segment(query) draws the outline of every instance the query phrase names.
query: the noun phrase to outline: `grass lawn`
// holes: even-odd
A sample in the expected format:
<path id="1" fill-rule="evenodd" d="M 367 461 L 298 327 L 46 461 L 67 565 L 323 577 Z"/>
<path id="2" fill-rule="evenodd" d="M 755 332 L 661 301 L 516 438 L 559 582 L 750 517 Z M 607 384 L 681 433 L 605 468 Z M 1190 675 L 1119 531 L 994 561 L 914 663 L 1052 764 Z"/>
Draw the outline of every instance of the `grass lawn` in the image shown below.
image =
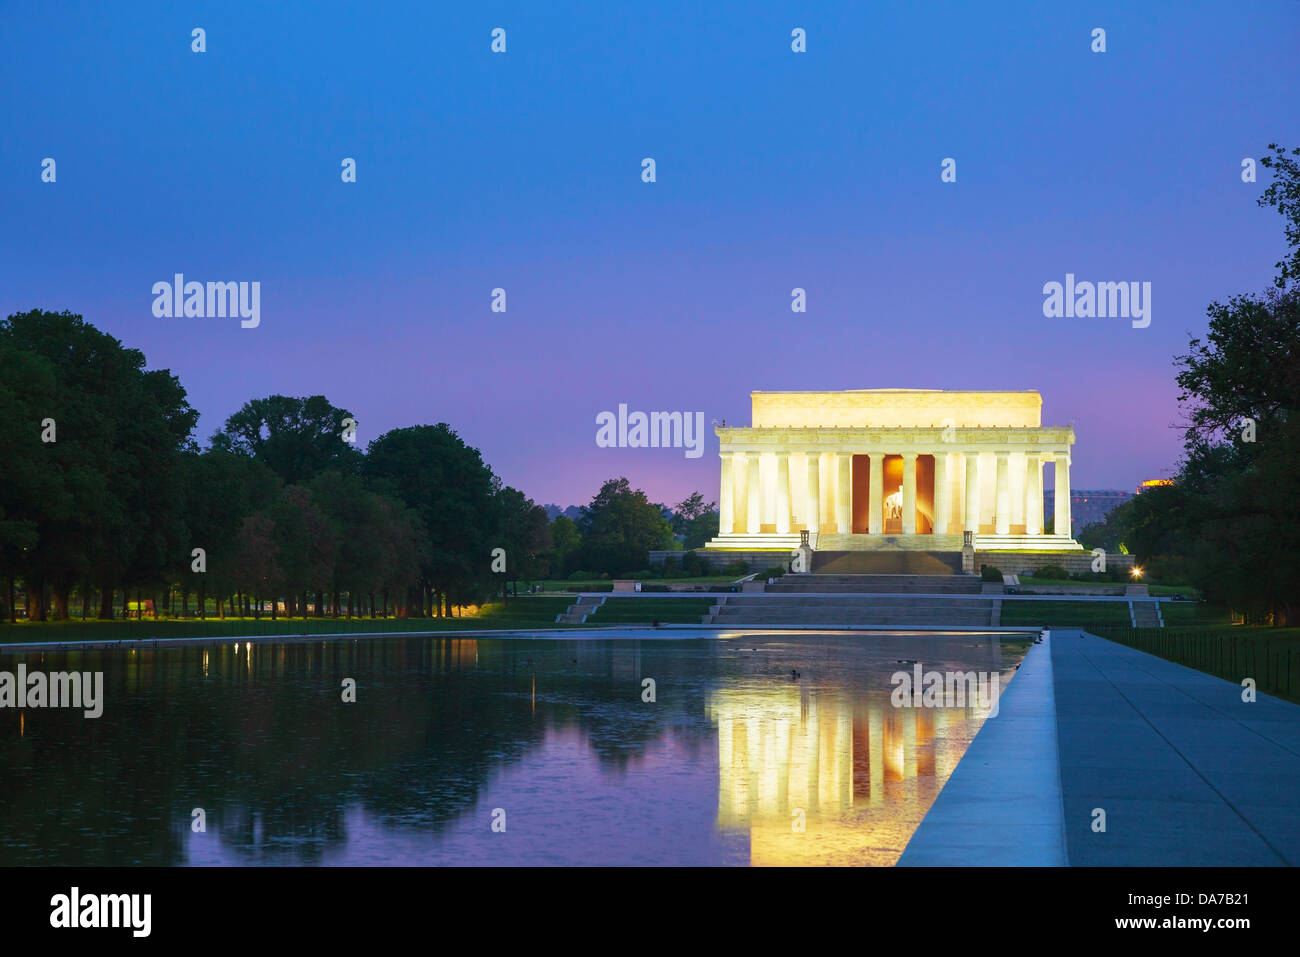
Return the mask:
<path id="1" fill-rule="evenodd" d="M 1038 625 L 1083 627 L 1107 625 L 1127 626 L 1131 624 L 1127 601 L 1072 601 L 1068 600 L 1038 601 L 1021 601 L 1006 601 L 1002 602 L 1001 623 L 1007 625 Z M 1230 625 L 1230 616 L 1226 609 L 1191 601 L 1169 601 L 1160 603 L 1160 612 L 1167 628 L 1200 627 L 1204 626 L 1223 627 Z"/>
<path id="2" fill-rule="evenodd" d="M 573 602 L 569 597 L 521 596 L 505 605 L 493 604 L 484 606 L 478 615 L 454 618 L 342 618 L 269 618 L 183 619 L 97 621 L 21 622 L 0 624 L 0 643 L 47 641 L 51 642 L 141 640 L 160 638 L 235 638 L 258 635 L 300 636 L 305 634 L 447 632 L 469 630 L 556 627 L 555 618 Z"/>
<path id="3" fill-rule="evenodd" d="M 1168 585 L 1148 584 L 1149 594 L 1155 597 L 1172 597 L 1177 594 L 1192 600 L 1199 600 L 1201 596 L 1197 589 L 1189 585 Z"/>
<path id="4" fill-rule="evenodd" d="M 1021 584 L 1032 586 L 1064 586 L 1097 585 L 1116 587 L 1122 587 L 1128 584 L 1143 584 L 1142 579 L 1129 580 L 1118 582 L 1068 580 L 1030 576 L 1020 576 Z M 1148 593 L 1153 597 L 1171 597 L 1175 595 L 1181 595 L 1193 600 L 1198 600 L 1200 596 L 1196 589 L 1189 585 L 1157 585 L 1148 583 Z"/>
<path id="5" fill-rule="evenodd" d="M 1000 623 L 1004 625 L 1027 626 L 1065 626 L 1084 627 L 1104 624 L 1131 625 L 1128 603 L 1123 601 L 1012 600 L 1002 602 Z"/>
<path id="6" fill-rule="evenodd" d="M 714 602 L 713 598 L 655 598 L 619 597 L 609 599 L 587 618 L 587 624 L 649 623 L 657 620 L 662 623 L 679 623 L 698 624 Z"/>
<path id="7" fill-rule="evenodd" d="M 1191 601 L 1161 602 L 1160 608 L 1162 617 L 1167 628 L 1181 628 L 1199 626 L 1213 626 L 1222 627 L 1231 625 L 1230 615 L 1227 609 Z"/>

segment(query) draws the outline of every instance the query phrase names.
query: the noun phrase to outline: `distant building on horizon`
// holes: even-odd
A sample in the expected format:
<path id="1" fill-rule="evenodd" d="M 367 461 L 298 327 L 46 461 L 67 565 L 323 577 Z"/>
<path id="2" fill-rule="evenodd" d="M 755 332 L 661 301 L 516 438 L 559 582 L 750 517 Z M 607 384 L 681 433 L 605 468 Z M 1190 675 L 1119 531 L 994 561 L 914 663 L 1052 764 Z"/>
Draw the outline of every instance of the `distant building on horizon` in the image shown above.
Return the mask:
<path id="1" fill-rule="evenodd" d="M 1090 490 L 1080 489 L 1071 491 L 1071 511 L 1074 527 L 1080 529 L 1092 523 L 1104 521 L 1106 517 L 1114 508 L 1135 497 L 1134 493 L 1117 489 L 1098 489 Z M 1046 514 L 1054 514 L 1055 492 L 1051 487 L 1044 490 L 1044 510 Z"/>
<path id="2" fill-rule="evenodd" d="M 1149 479 L 1140 483 L 1136 490 L 1139 494 L 1145 490 L 1154 487 L 1171 486 L 1175 483 L 1170 479 Z"/>

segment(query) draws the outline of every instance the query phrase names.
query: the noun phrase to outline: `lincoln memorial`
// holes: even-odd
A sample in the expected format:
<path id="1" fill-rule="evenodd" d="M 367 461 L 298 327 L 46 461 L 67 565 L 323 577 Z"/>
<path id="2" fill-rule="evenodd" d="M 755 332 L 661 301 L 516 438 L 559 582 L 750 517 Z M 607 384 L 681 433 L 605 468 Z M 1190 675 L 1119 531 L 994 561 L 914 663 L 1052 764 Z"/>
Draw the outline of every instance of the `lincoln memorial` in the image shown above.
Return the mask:
<path id="1" fill-rule="evenodd" d="M 1072 426 L 1042 426 L 1039 392 L 985 392 L 888 389 L 832 392 L 752 392 L 752 424 L 748 427 L 718 427 L 721 464 L 718 537 L 709 542 L 707 549 L 763 550 L 796 548 L 804 530 L 817 550 L 915 549 L 958 552 L 968 531 L 976 550 L 1080 551 L 1082 547 L 1071 538 L 1069 451 L 1076 438 Z M 1052 533 L 1046 532 L 1043 511 L 1044 466 L 1051 462 L 1055 509 Z"/>

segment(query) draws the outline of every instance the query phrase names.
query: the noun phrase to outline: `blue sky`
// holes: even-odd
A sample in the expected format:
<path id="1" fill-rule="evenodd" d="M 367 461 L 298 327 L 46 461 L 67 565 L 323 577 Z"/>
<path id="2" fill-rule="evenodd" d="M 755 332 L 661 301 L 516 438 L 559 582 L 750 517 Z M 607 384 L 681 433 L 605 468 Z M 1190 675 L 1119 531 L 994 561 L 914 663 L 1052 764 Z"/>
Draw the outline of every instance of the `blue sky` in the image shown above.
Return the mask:
<path id="1" fill-rule="evenodd" d="M 716 439 L 700 460 L 676 450 L 597 448 L 595 416 L 606 409 L 701 410 L 710 419 L 747 422 L 749 390 L 867 388 L 1039 389 L 1046 423 L 1075 425 L 1074 487 L 1129 487 L 1174 468 L 1180 447 L 1173 359 L 1204 326 L 1208 302 L 1267 287 L 1283 247 L 1280 216 L 1254 204 L 1263 183 L 1241 183 L 1240 163 L 1275 141 L 1300 146 L 1300 3 L 804 5 L 755 3 L 553 4 L 132 4 L 124 8 L 3 4 L 0 124 L 0 310 L 70 308 L 179 375 L 201 417 L 201 440 L 252 396 L 321 393 L 357 414 L 362 443 L 398 425 L 449 421 L 505 479 L 540 502 L 586 502 L 606 477 L 624 474 L 658 500 L 675 501 L 697 488 L 716 498 Z M 261 281 L 262 323 L 153 317 L 151 285 L 179 271 L 191 279 Z M 1152 282 L 1152 322 L 1044 318 L 1042 286 L 1070 272 L 1081 279 Z M 357 159 L 357 183 L 340 182 L 341 158 Z M 793 287 L 807 289 L 808 313 L 790 312 Z M 190 52 L 191 28 L 207 30 L 207 53 Z M 944 157 L 957 159 L 957 183 L 939 182 Z M 507 30 L 507 53 L 489 51 L 493 27 Z M 42 158 L 57 159 L 57 183 L 41 183 Z M 807 30 L 807 54 L 790 51 L 792 28 Z M 641 159 L 656 158 L 657 183 L 641 182 Z M 492 288 L 506 288 L 507 312 L 490 311 Z M 1106 29 L 1107 52 L 1090 51 L 1092 28 Z"/>

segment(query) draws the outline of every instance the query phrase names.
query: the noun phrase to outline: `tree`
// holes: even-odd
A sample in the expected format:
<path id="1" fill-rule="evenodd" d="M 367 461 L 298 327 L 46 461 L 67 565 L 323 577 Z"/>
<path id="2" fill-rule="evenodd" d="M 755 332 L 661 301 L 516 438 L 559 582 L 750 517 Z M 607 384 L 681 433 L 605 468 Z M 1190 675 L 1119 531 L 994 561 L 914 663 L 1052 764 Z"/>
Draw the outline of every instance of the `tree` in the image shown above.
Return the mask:
<path id="1" fill-rule="evenodd" d="M 346 420 L 356 418 L 347 410 L 333 406 L 323 395 L 300 398 L 273 395 L 265 398 L 251 400 L 227 419 L 223 428 L 211 436 L 211 447 L 218 451 L 229 451 L 252 458 L 270 468 L 287 485 L 308 481 L 321 472 L 331 469 L 354 474 L 359 468 L 361 457 L 359 451 L 344 439 Z"/>
<path id="2" fill-rule="evenodd" d="M 578 526 L 572 519 L 560 514 L 551 523 L 550 529 L 552 545 L 549 561 L 549 574 L 558 578 L 565 578 L 576 569 L 572 561 L 578 556 L 581 546 L 581 537 Z"/>
<path id="3" fill-rule="evenodd" d="M 420 566 L 421 605 L 431 593 L 449 610 L 452 603 L 484 597 L 493 590 L 490 575 L 491 540 L 500 523 L 496 495 L 499 484 L 477 450 L 468 446 L 446 423 L 395 429 L 369 443 L 362 470 L 371 487 L 397 497 L 417 514 L 425 531 L 425 544 Z"/>
<path id="4" fill-rule="evenodd" d="M 719 513 L 715 510 L 703 513 L 687 523 L 683 548 L 687 550 L 692 550 L 704 546 L 719 534 Z"/>
<path id="5" fill-rule="evenodd" d="M 685 535 L 687 524 L 715 507 L 715 503 L 705 503 L 703 495 L 697 490 L 673 508 L 671 521 L 673 528 L 673 533 L 677 535 Z"/>
<path id="6" fill-rule="evenodd" d="M 307 615 L 306 592 L 319 593 L 329 580 L 336 563 L 336 553 L 339 546 L 338 538 L 315 501 L 309 488 L 304 485 L 287 486 L 268 512 L 272 525 L 272 535 L 279 557 L 280 579 L 276 582 L 279 592 L 286 598 L 286 615 Z"/>
<path id="7" fill-rule="evenodd" d="M 4 619 L 14 618 L 14 580 L 26 567 L 26 552 L 37 544 L 42 523 L 54 518 L 68 521 L 76 512 L 76 502 L 64 476 L 64 467 L 54 464 L 66 451 L 41 441 L 42 421 L 53 408 L 57 385 L 55 368 L 46 358 L 20 348 L 10 337 L 0 333 L 0 426 L 3 430 L 4 455 L 0 455 L 0 573 L 3 577 L 4 591 L 0 598 L 5 607 Z"/>
<path id="8" fill-rule="evenodd" d="M 244 516 L 234 542 L 232 565 L 234 574 L 253 599 L 254 616 L 260 617 L 261 603 L 269 598 L 274 602 L 277 586 L 284 576 L 279 563 L 279 547 L 274 536 L 274 522 L 264 510 L 251 515 Z"/>
<path id="9" fill-rule="evenodd" d="M 366 488 L 359 476 L 330 471 L 319 474 L 309 485 L 313 501 L 323 514 L 336 544 L 328 582 L 336 615 L 342 604 L 342 594 L 346 592 L 348 614 L 352 614 L 358 596 L 368 597 L 373 614 L 375 593 L 391 587 L 394 581 L 401 581 L 403 587 L 417 583 L 422 527 L 417 516 L 399 501 Z M 323 609 L 323 595 L 317 595 L 318 609 Z"/>
<path id="10" fill-rule="evenodd" d="M 705 501 L 703 495 L 698 491 L 693 493 L 673 508 L 671 521 L 673 533 L 683 538 L 683 548 L 688 551 L 702 546 L 718 534 L 718 516 L 716 503 Z"/>
<path id="11" fill-rule="evenodd" d="M 1296 163 L 1300 155 L 1300 148 L 1294 148 L 1289 152 L 1274 142 L 1267 148 L 1273 151 L 1273 155 L 1263 157 L 1260 164 L 1274 172 L 1274 177 L 1259 199 L 1258 204 L 1262 207 L 1274 207 L 1285 219 L 1284 233 L 1290 249 L 1290 255 L 1274 265 L 1280 271 L 1274 281 L 1277 288 L 1285 289 L 1288 284 L 1300 281 L 1300 164 Z"/>
<path id="12" fill-rule="evenodd" d="M 545 508 L 536 504 L 517 489 L 505 486 L 496 493 L 500 519 L 497 535 L 498 546 L 505 550 L 506 568 L 503 579 L 503 596 L 504 582 L 545 577 L 548 565 L 548 553 L 552 545 L 550 527 Z"/>
<path id="13" fill-rule="evenodd" d="M 280 494 L 280 480 L 267 466 L 233 452 L 211 451 L 186 454 L 181 461 L 184 478 L 184 520 L 187 533 L 178 562 L 182 572 L 180 578 L 184 591 L 195 590 L 199 595 L 201 609 L 208 594 L 227 597 L 253 583 L 241 578 L 236 560 L 244 519 L 254 513 L 266 510 Z M 206 571 L 201 573 L 192 570 L 194 548 L 204 548 Z"/>
<path id="14" fill-rule="evenodd" d="M 1177 357 L 1179 398 L 1189 416 L 1184 437 L 1185 455 L 1174 491 L 1149 500 L 1133 516 L 1135 530 L 1143 513 L 1165 505 L 1165 517 L 1145 528 L 1156 548 L 1177 540 L 1187 552 L 1193 581 L 1210 600 L 1227 604 L 1256 619 L 1278 624 L 1300 621 L 1300 424 L 1300 274 L 1300 165 L 1275 143 L 1276 155 L 1263 161 L 1276 174 L 1259 203 L 1276 207 L 1284 216 L 1291 254 L 1279 263 L 1275 287 L 1262 296 L 1242 295 L 1208 306 L 1209 326 L 1205 339 L 1191 338 L 1187 354 Z"/>
<path id="15" fill-rule="evenodd" d="M 1187 354 L 1176 358 L 1179 399 L 1190 416 L 1185 433 L 1185 445 L 1189 452 L 1204 444 L 1220 442 L 1243 430 L 1249 418 L 1258 429 L 1300 407 L 1300 292 L 1270 290 L 1262 296 L 1244 295 L 1231 297 L 1226 305 L 1214 301 L 1208 308 L 1209 324 L 1205 338 L 1191 338 Z"/>
<path id="16" fill-rule="evenodd" d="M 581 563 L 584 568 L 615 574 L 627 573 L 645 568 L 649 565 L 648 550 L 669 547 L 672 533 L 671 526 L 661 515 L 659 506 L 650 502 L 642 490 L 632 490 L 627 479 L 622 477 L 606 481 L 588 506 L 583 508 L 583 517 L 579 524 L 583 542 Z"/>
<path id="17" fill-rule="evenodd" d="M 15 366 L 40 387 L 47 387 L 52 372 L 54 388 L 41 397 L 40 420 L 14 422 L 18 430 L 39 429 L 41 419 L 54 419 L 56 442 L 44 443 L 31 460 L 48 473 L 41 480 L 51 495 L 51 502 L 41 502 L 23 527 L 34 530 L 36 538 L 23 554 L 22 567 L 33 618 L 43 620 L 48 597 L 57 618 L 66 617 L 70 590 L 76 583 L 101 587 L 101 615 L 110 615 L 113 587 L 158 580 L 172 573 L 181 533 L 179 453 L 194 447 L 190 437 L 197 419 L 178 380 L 166 370 L 146 371 L 143 353 L 94 328 L 79 315 L 35 310 L 12 315 L 0 325 L 0 339 L 7 342 L 6 352 L 29 354 Z M 25 444 L 31 437 L 19 435 L 18 441 Z"/>
<path id="18" fill-rule="evenodd" d="M 382 560 L 378 569 L 376 589 L 382 592 L 384 615 L 388 614 L 389 594 L 404 594 L 421 584 L 421 564 L 429 549 L 429 544 L 423 523 L 418 514 L 397 499 L 377 494 L 376 499 L 381 515 L 379 526 Z"/>

